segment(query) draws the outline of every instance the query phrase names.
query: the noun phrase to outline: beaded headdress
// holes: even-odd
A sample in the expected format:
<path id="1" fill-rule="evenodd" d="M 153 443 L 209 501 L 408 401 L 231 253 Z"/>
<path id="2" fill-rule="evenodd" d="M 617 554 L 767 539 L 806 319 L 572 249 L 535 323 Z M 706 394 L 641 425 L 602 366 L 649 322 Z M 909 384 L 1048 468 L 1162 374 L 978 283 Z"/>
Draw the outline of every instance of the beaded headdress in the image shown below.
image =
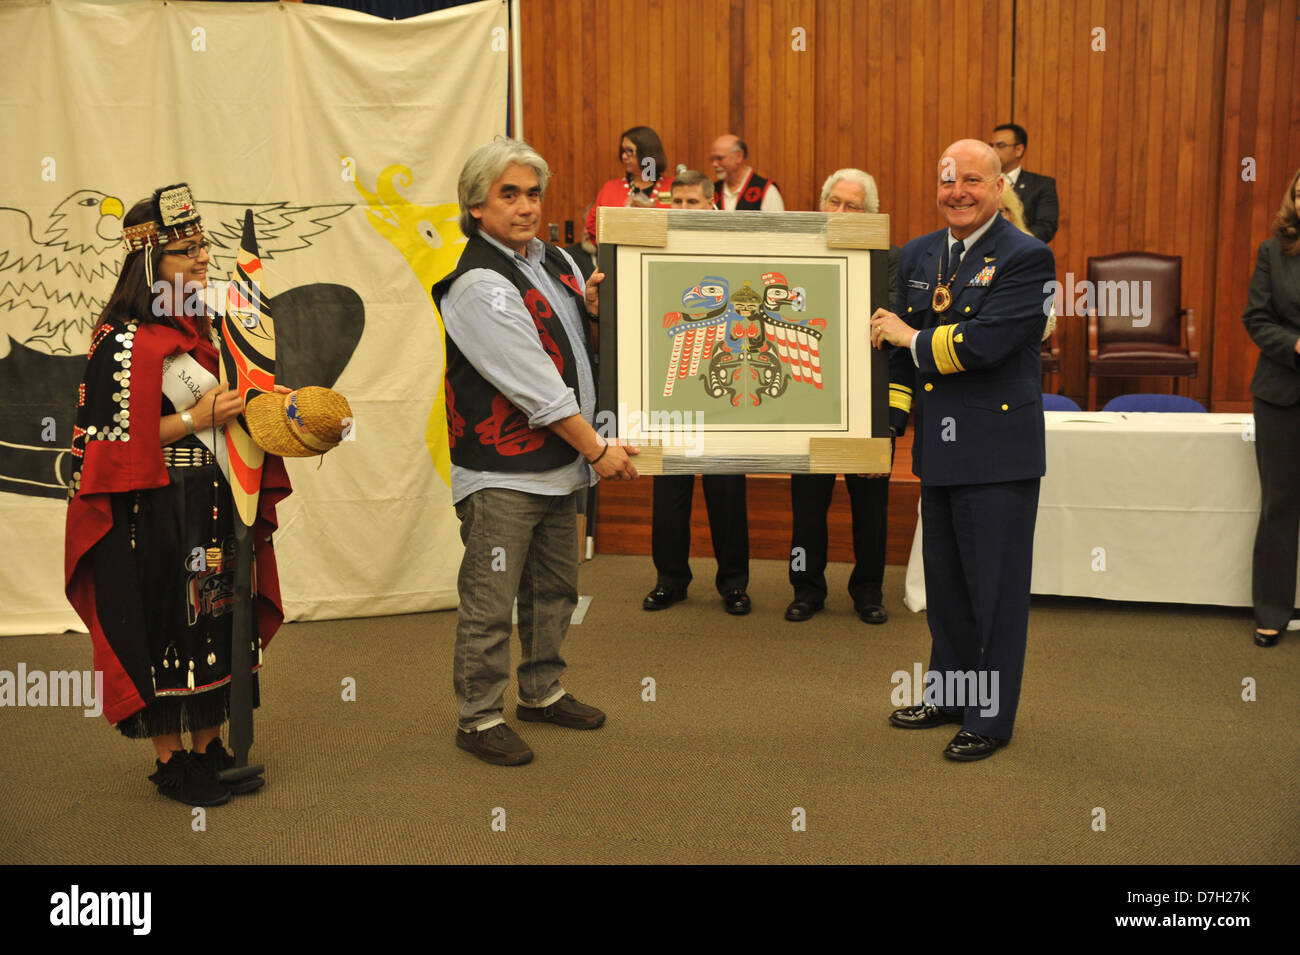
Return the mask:
<path id="1" fill-rule="evenodd" d="M 173 241 L 202 234 L 201 222 L 188 183 L 180 183 L 155 190 L 151 204 L 152 219 L 130 226 L 124 227 L 122 231 L 123 244 L 128 253 L 146 249 Z M 146 256 L 146 283 L 151 289 L 153 285 L 152 256 Z"/>

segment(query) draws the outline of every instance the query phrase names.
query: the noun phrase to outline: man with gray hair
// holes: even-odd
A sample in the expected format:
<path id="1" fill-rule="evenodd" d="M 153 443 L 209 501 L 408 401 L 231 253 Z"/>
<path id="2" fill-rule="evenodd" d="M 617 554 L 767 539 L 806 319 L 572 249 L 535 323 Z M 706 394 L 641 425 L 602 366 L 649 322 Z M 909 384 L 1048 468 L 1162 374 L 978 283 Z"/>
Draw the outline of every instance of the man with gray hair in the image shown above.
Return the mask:
<path id="1" fill-rule="evenodd" d="M 465 551 L 458 578 L 459 605 L 453 681 L 459 708 L 457 745 L 491 764 L 518 765 L 532 760 L 532 750 L 503 722 L 504 696 L 509 680 L 512 609 L 517 597 L 522 658 L 518 668 L 518 719 L 584 729 L 600 727 L 606 715 L 568 694 L 559 681 L 566 668 L 559 651 L 577 601 L 577 499 L 598 477 L 616 480 L 638 476 L 626 449 L 600 437 L 593 428 L 595 390 L 586 331 L 587 317 L 597 314 L 599 271 L 584 286 L 569 255 L 537 238 L 549 166 L 531 147 L 520 141 L 499 137 L 470 154 L 459 178 L 460 225 L 468 240 L 456 269 L 433 287 L 432 294 L 445 322 L 447 357 L 445 383 L 452 491 Z"/>
<path id="2" fill-rule="evenodd" d="M 828 557 L 828 532 L 827 517 L 838 477 L 833 474 L 791 474 L 792 537 L 789 578 L 795 596 L 785 612 L 787 621 L 805 622 L 822 609 L 829 593 L 825 573 Z M 889 472 L 878 474 L 844 474 L 851 507 L 852 535 L 855 564 L 847 586 L 859 619 L 868 624 L 884 624 L 889 618 L 883 604 L 883 582 L 886 546 Z M 824 183 L 821 196 L 821 211 L 829 213 L 877 213 L 879 208 L 877 185 L 869 174 L 857 168 L 843 168 L 832 173 Z M 894 301 L 900 250 L 891 244 L 888 255 L 888 301 Z"/>

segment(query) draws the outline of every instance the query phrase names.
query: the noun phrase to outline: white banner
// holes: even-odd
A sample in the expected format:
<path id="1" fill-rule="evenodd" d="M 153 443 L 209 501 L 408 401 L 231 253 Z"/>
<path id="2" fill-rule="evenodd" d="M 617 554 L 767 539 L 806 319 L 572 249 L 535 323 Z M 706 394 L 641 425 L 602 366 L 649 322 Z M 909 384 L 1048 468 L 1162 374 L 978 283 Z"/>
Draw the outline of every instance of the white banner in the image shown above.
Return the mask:
<path id="1" fill-rule="evenodd" d="M 464 242 L 455 224 L 457 175 L 469 151 L 505 130 L 508 50 L 507 6 L 494 0 L 396 22 L 322 6 L 296 4 L 169 2 L 86 3 L 57 1 L 0 4 L 0 283 L 0 635 L 83 629 L 63 596 L 63 535 L 73 413 L 91 328 L 113 287 L 123 256 L 119 241 L 122 213 L 161 185 L 190 183 L 215 253 L 209 275 L 223 279 L 233 266 L 244 209 L 254 209 L 267 289 L 274 298 L 280 379 L 290 387 L 325 384 L 347 395 L 355 417 L 346 442 L 323 458 L 288 461 L 295 492 L 279 509 L 278 562 L 287 618 L 308 619 L 426 611 L 454 606 L 461 547 L 450 502 L 441 386 L 445 351 L 429 287 L 453 267 Z"/>

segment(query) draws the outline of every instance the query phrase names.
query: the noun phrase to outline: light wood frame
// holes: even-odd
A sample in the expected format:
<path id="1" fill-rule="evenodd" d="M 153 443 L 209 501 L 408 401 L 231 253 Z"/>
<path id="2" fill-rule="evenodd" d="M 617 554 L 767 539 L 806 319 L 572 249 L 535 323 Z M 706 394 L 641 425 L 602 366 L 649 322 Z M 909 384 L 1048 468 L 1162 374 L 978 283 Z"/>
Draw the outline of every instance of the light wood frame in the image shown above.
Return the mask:
<path id="1" fill-rule="evenodd" d="M 876 307 L 893 307 L 887 298 L 889 216 L 868 214 L 774 213 L 602 208 L 598 211 L 599 267 L 606 277 L 600 288 L 600 421 L 617 424 L 618 436 L 641 447 L 635 465 L 643 474 L 734 473 L 884 473 L 891 470 L 888 431 L 888 370 L 884 352 L 870 348 L 868 317 Z M 666 256 L 697 258 L 706 273 L 711 261 L 729 262 L 752 256 L 780 261 L 821 259 L 839 264 L 846 294 L 841 298 L 839 315 L 826 315 L 827 322 L 837 322 L 841 364 L 828 372 L 843 376 L 840 421 L 815 427 L 708 425 L 708 412 L 717 400 L 702 394 L 699 406 L 705 423 L 686 442 L 680 434 L 665 434 L 646 413 L 648 389 L 663 377 L 648 367 L 648 336 L 661 326 L 662 316 L 646 314 L 648 261 Z"/>

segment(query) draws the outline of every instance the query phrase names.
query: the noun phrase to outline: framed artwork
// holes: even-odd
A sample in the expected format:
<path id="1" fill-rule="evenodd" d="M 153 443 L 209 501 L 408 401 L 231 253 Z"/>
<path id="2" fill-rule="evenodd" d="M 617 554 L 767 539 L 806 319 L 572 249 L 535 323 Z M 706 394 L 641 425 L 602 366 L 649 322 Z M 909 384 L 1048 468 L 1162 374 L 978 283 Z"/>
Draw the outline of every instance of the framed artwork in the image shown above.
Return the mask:
<path id="1" fill-rule="evenodd" d="M 606 277 L 600 291 L 600 409 L 596 427 L 642 448 L 635 465 L 643 473 L 878 473 L 890 470 L 887 412 L 888 376 L 885 353 L 870 348 L 868 316 L 887 301 L 888 216 L 867 214 L 773 213 L 601 208 L 599 265 Z"/>

